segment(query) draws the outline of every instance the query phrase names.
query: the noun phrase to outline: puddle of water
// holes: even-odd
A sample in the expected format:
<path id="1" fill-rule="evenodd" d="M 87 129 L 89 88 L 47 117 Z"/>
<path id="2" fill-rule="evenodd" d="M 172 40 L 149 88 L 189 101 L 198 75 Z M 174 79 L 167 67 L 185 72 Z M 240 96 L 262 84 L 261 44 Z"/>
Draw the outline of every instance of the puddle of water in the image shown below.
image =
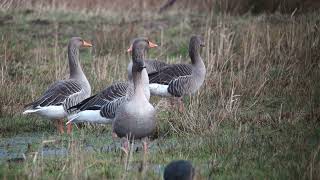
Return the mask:
<path id="1" fill-rule="evenodd" d="M 10 162 L 13 161 L 15 162 L 16 160 L 20 162 L 20 160 L 23 161 L 25 157 L 26 154 L 28 154 L 32 145 L 40 145 L 42 142 L 44 138 L 42 134 L 32 133 L 34 134 L 19 135 L 12 137 L 4 138 L 0 138 L 0 161 L 6 161 Z M 44 154 L 50 154 L 51 152 L 46 153 L 47 149 L 43 149 Z"/>
<path id="2" fill-rule="evenodd" d="M 29 134 L 19 135 L 12 137 L 4 138 L 0 138 L 0 161 L 14 161 L 17 159 L 23 159 L 31 153 L 37 152 L 39 156 L 48 157 L 64 157 L 68 155 L 69 151 L 68 144 L 74 142 L 69 139 L 65 139 L 58 136 L 46 135 L 38 133 L 31 133 Z M 121 141 L 112 141 L 108 139 L 108 134 L 103 135 L 90 137 L 89 135 L 80 140 L 74 140 L 75 143 L 82 143 L 84 151 L 92 153 L 108 153 L 112 152 L 121 151 Z M 172 143 L 167 144 L 167 146 L 163 146 L 160 148 L 156 140 L 149 142 L 149 152 L 155 153 L 161 149 L 171 148 Z M 142 141 L 138 140 L 134 142 L 133 151 L 136 152 L 142 151 Z"/>
<path id="3" fill-rule="evenodd" d="M 56 156 L 59 157 L 63 157 L 68 155 L 69 151 L 68 147 L 69 143 L 82 143 L 84 147 L 83 148 L 84 151 L 92 153 L 107 153 L 114 152 L 119 150 L 121 146 L 120 142 L 108 142 L 108 138 L 95 137 L 85 137 L 84 140 L 80 140 L 70 141 L 70 139 L 65 139 L 60 137 L 44 136 L 43 134 L 31 133 L 30 134 L 20 135 L 15 136 L 6 138 L 0 138 L 0 161 L 7 161 L 24 158 L 24 154 L 26 156 L 30 153 L 34 153 L 36 152 L 40 155 L 44 157 L 52 157 Z"/>
<path id="4" fill-rule="evenodd" d="M 68 153 L 68 152 L 67 148 L 62 147 L 60 148 L 54 148 L 42 147 L 44 148 L 40 148 L 39 152 L 38 150 L 39 154 L 40 154 L 45 157 L 49 157 L 56 156 L 63 157 L 67 155 Z"/>
<path id="5" fill-rule="evenodd" d="M 4 148 L 0 148 L 0 159 L 7 157 L 7 152 Z"/>
<path id="6" fill-rule="evenodd" d="M 86 136 L 80 140 L 79 139 L 70 141 L 70 139 L 65 139 L 58 136 L 54 136 L 50 135 L 45 136 L 42 134 L 33 133 L 33 134 L 20 135 L 12 137 L 4 138 L 0 138 L 0 164 L 4 162 L 8 162 L 19 163 L 24 162 L 26 156 L 37 152 L 39 156 L 46 157 L 63 157 L 68 156 L 69 151 L 68 146 L 71 143 L 79 144 L 83 145 L 82 150 L 91 153 L 108 153 L 117 151 L 121 151 L 120 149 L 121 145 L 121 141 L 117 141 L 113 142 L 107 138 L 109 134 L 98 136 Z M 167 150 L 175 147 L 177 141 L 173 140 L 169 141 L 167 139 L 166 143 L 163 143 L 158 139 L 153 141 L 149 142 L 149 152 L 153 154 L 166 149 Z M 165 166 L 164 164 L 148 164 L 147 168 L 157 174 L 161 175 L 161 177 L 164 172 Z M 142 151 L 142 142 L 138 140 L 134 142 L 133 148 L 133 152 Z M 139 171 L 141 168 L 141 163 L 132 163 L 128 169 L 130 171 Z M 101 136 L 106 136 L 102 138 Z"/>

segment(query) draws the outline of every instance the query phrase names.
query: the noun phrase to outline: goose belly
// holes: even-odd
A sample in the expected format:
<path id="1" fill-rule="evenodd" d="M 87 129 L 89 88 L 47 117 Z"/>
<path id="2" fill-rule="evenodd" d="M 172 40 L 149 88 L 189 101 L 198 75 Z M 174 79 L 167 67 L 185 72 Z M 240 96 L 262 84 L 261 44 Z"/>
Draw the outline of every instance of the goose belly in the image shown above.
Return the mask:
<path id="1" fill-rule="evenodd" d="M 40 109 L 35 112 L 35 113 L 43 117 L 50 119 L 61 119 L 66 117 L 67 116 L 67 112 L 64 109 L 62 105 L 58 106 L 53 106 L 41 107 L 37 107 Z"/>
<path id="2" fill-rule="evenodd" d="M 121 108 L 117 111 L 113 126 L 113 129 L 116 134 L 120 137 L 124 137 L 127 135 L 131 135 L 129 136 L 136 138 L 134 139 L 139 139 L 148 136 L 152 134 L 155 128 L 155 110 L 154 108 L 151 104 L 147 103 L 149 104 L 143 106 L 135 105 L 129 103 Z"/>

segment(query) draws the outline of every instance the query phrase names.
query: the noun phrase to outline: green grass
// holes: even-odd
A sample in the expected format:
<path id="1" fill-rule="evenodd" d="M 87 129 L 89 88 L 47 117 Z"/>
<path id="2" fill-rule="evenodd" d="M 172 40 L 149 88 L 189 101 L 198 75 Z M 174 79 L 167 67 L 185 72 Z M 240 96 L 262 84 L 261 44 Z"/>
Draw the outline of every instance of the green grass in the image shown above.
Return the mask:
<path id="1" fill-rule="evenodd" d="M 114 12 L 109 12 L 98 14 L 88 12 L 50 9 L 46 11 L 40 10 L 9 9 L 0 11 L 0 71 L 0 175 L 0 179 L 28 178 L 51 179 L 86 178 L 121 179 L 161 179 L 165 164 L 175 159 L 189 159 L 195 165 L 198 179 L 320 179 L 320 164 L 319 81 L 320 73 L 318 65 L 320 44 L 317 26 L 320 19 L 319 12 L 310 13 L 291 17 L 287 15 L 231 16 L 205 12 L 184 11 L 175 9 L 167 14 L 152 15 L 149 11 L 143 20 L 129 13 L 124 15 Z M 70 36 L 80 36 L 84 39 L 92 41 L 94 46 L 91 50 L 81 49 L 81 63 L 95 93 L 112 82 L 126 80 L 126 66 L 130 58 L 125 51 L 129 46 L 130 40 L 138 36 L 146 36 L 162 46 L 149 51 L 149 57 L 156 58 L 173 63 L 188 62 L 188 41 L 191 34 L 203 34 L 207 47 L 201 50 L 207 69 L 206 82 L 195 96 L 184 98 L 186 111 L 182 113 L 176 112 L 174 108 L 167 107 L 160 98 L 152 98 L 152 104 L 159 106 L 157 130 L 150 145 L 150 151 L 146 158 L 140 150 L 130 156 L 129 170 L 125 171 L 125 155 L 119 148 L 120 140 L 116 139 L 115 147 L 111 137 L 111 126 L 88 126 L 76 130 L 72 136 L 58 135 L 51 122 L 35 116 L 22 116 L 23 105 L 33 100 L 43 92 L 47 86 L 56 80 L 65 78 L 68 71 L 66 57 L 66 46 Z M 68 153 L 64 156 L 40 156 L 44 149 L 63 149 Z M 16 157 L 1 156 L 3 152 L 18 153 Z M 148 164 L 143 172 L 139 171 L 141 164 Z M 27 159 L 20 160 L 23 153 Z M 107 152 L 108 147 L 113 150 Z M 135 143 L 140 146 L 140 142 Z"/>
<path id="2" fill-rule="evenodd" d="M 204 178 L 206 177 L 227 179 L 234 178 L 246 179 L 251 178 L 266 179 L 286 179 L 295 178 L 299 179 L 308 177 L 311 166 L 317 165 L 314 162 L 319 162 L 319 156 L 314 156 L 319 150 L 319 143 L 320 134 L 319 127 L 306 128 L 308 122 L 293 125 L 285 122 L 276 127 L 268 126 L 262 127 L 248 123 L 237 127 L 224 122 L 218 129 L 201 135 L 172 135 L 159 138 L 151 142 L 150 151 L 147 157 L 148 162 L 147 173 L 152 175 L 153 179 L 160 179 L 164 165 L 174 159 L 191 159 L 197 168 L 198 178 Z M 7 162 L 3 160 L 0 167 L 1 177 L 20 177 L 32 175 L 31 171 L 46 178 L 54 179 L 58 177 L 66 178 L 75 176 L 84 178 L 89 176 L 92 177 L 119 178 L 125 173 L 124 168 L 124 155 L 118 146 L 114 146 L 111 137 L 111 128 L 99 128 L 98 130 L 89 128 L 76 130 L 72 136 L 61 136 L 49 131 L 37 131 L 37 133 L 21 133 L 21 136 L 29 137 L 33 140 L 30 149 L 20 145 L 18 149 L 14 150 L 14 146 L 7 145 L 6 149 L 19 152 L 25 151 L 26 160 L 22 162 Z M 134 152 L 130 164 L 131 168 L 126 176 L 133 177 L 138 177 L 142 175 L 138 171 L 143 159 L 141 148 L 138 152 Z M 42 147 L 54 149 L 57 148 L 64 148 L 68 149 L 68 156 L 46 156 L 42 159 L 40 155 Z M 9 143 L 12 136 L 1 138 L 1 146 L 4 146 L 3 142 Z M 54 140 L 54 142 L 44 144 L 44 140 Z M 34 162 L 35 152 L 39 153 L 36 160 Z M 107 147 L 111 147 L 112 151 L 106 151 Z M 137 146 L 141 146 L 141 142 L 137 142 Z M 74 172 L 77 167 L 79 172 Z M 116 140 L 117 145 L 120 140 Z M 155 170 L 154 167 L 161 168 Z"/>

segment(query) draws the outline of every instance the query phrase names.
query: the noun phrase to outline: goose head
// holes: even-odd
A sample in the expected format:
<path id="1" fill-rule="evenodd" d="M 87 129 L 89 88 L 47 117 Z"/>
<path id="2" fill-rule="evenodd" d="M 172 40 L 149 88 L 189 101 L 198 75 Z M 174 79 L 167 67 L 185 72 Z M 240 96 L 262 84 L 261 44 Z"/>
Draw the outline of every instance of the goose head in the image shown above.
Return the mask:
<path id="1" fill-rule="evenodd" d="M 202 61 L 200 57 L 200 49 L 201 47 L 205 47 L 204 41 L 202 37 L 198 35 L 193 35 L 190 40 L 189 47 L 189 56 L 191 59 L 192 64 L 196 64 L 198 62 Z"/>
<path id="2" fill-rule="evenodd" d="M 205 45 L 203 37 L 198 35 L 193 35 L 190 40 L 190 41 L 189 47 L 194 47 L 199 49 L 201 47 L 205 47 Z"/>
<path id="3" fill-rule="evenodd" d="M 69 42 L 69 46 L 72 47 L 76 48 L 85 47 L 92 47 L 92 44 L 85 41 L 80 37 L 72 37 Z"/>
<path id="4" fill-rule="evenodd" d="M 127 52 L 129 52 L 133 51 L 133 48 L 138 51 L 145 51 L 149 48 L 154 48 L 158 46 L 157 44 L 153 43 L 152 42 L 147 39 L 149 38 L 142 37 L 138 37 L 140 38 L 135 38 L 128 49 Z"/>
<path id="5" fill-rule="evenodd" d="M 134 66 L 138 72 L 140 72 L 146 67 L 144 62 L 144 58 L 145 52 L 146 51 L 150 48 L 153 48 L 159 46 L 156 44 L 151 42 L 146 38 L 136 38 L 130 46 L 127 51 L 128 52 L 132 52 L 132 59 Z"/>

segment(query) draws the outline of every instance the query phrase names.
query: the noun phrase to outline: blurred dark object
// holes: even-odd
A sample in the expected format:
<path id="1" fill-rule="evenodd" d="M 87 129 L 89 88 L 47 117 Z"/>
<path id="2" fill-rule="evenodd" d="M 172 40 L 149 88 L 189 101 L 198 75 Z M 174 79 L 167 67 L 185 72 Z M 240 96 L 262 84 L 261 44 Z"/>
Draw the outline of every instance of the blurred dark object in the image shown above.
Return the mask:
<path id="1" fill-rule="evenodd" d="M 169 0 L 160 8 L 159 13 L 161 13 L 168 8 L 173 5 L 176 1 L 177 0 Z"/>
<path id="2" fill-rule="evenodd" d="M 191 163 L 191 162 L 184 160 L 175 160 L 177 161 L 173 161 L 166 166 L 164 173 L 164 180 L 193 180 L 195 175 L 195 170 Z"/>

